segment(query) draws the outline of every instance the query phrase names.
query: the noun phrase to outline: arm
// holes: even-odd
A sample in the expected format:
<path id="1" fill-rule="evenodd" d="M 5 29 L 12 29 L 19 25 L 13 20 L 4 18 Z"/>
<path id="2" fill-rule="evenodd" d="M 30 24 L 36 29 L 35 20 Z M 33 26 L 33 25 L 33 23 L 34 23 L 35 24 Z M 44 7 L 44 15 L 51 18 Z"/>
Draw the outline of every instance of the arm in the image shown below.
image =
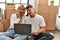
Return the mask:
<path id="1" fill-rule="evenodd" d="M 12 14 L 11 17 L 10 21 L 10 25 L 13 25 L 14 24 L 17 17 L 16 14 Z"/>
<path id="2" fill-rule="evenodd" d="M 18 23 L 19 22 L 19 18 L 18 20 L 16 14 L 12 14 L 10 20 L 10 27 L 8 28 L 13 28 L 14 27 L 14 23 Z"/>
<path id="3" fill-rule="evenodd" d="M 45 27 L 40 27 L 40 30 L 37 32 L 41 33 L 45 32 Z"/>
<path id="4" fill-rule="evenodd" d="M 35 29 L 32 33 L 32 34 L 37 35 L 40 33 L 46 32 L 45 31 L 45 27 L 46 25 L 43 17 L 39 18 L 40 20 L 39 24 L 40 28 L 37 32 Z"/>
<path id="5" fill-rule="evenodd" d="M 45 32 L 45 28 L 46 26 L 44 18 L 42 17 L 40 21 L 40 28 L 39 33 Z"/>
<path id="6" fill-rule="evenodd" d="M 41 27 L 40 30 L 36 31 L 35 29 L 32 33 L 33 35 L 37 35 L 41 33 L 45 32 L 45 27 Z"/>
<path id="7" fill-rule="evenodd" d="M 18 23 L 20 19 L 16 17 L 18 16 L 16 14 L 12 14 L 11 16 L 10 25 L 13 25 L 14 23 Z"/>

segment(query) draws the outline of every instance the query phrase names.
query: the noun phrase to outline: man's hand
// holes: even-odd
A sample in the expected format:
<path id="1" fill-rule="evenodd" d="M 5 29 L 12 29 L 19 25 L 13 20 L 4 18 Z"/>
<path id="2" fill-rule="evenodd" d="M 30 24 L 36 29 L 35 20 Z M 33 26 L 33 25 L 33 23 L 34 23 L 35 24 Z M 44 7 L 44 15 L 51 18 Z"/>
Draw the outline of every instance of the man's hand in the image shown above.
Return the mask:
<path id="1" fill-rule="evenodd" d="M 32 32 L 33 35 L 38 35 L 39 33 L 40 32 L 35 30 L 33 31 Z"/>
<path id="2" fill-rule="evenodd" d="M 32 33 L 34 35 L 39 35 L 37 34 L 41 33 L 45 32 L 45 27 L 42 27 L 38 30 L 33 30 Z"/>

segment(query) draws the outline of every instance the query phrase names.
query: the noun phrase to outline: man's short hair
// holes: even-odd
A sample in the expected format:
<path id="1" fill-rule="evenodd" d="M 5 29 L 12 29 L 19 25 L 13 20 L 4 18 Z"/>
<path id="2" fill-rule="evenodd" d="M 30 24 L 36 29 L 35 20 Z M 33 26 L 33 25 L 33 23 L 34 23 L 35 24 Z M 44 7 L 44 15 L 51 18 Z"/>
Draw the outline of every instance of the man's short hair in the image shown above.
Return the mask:
<path id="1" fill-rule="evenodd" d="M 32 5 L 28 5 L 26 8 L 26 9 L 30 8 L 34 8 L 33 7 Z"/>

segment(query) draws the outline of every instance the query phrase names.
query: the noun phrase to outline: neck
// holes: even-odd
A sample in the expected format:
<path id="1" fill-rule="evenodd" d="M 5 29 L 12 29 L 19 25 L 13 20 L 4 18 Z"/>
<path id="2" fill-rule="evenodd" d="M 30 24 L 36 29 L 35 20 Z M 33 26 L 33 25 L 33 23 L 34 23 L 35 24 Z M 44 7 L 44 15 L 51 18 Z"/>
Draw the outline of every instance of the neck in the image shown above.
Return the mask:
<path id="1" fill-rule="evenodd" d="M 22 16 L 24 15 L 20 15 L 20 18 L 24 17 Z"/>
<path id="2" fill-rule="evenodd" d="M 36 17 L 35 16 L 35 14 L 29 16 L 32 18 Z"/>
<path id="3" fill-rule="evenodd" d="M 20 14 L 16 15 L 19 17 L 17 18 L 22 18 L 24 16 L 22 15 L 18 15 Z"/>

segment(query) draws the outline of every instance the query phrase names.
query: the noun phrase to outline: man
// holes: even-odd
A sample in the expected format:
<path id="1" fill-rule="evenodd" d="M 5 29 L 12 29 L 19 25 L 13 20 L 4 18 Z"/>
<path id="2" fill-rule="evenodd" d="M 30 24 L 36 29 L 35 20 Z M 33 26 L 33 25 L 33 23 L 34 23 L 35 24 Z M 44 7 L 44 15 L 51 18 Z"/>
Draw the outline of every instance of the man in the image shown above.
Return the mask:
<path id="1" fill-rule="evenodd" d="M 26 7 L 27 11 L 28 15 L 29 15 L 27 19 L 25 21 L 26 24 L 31 24 L 32 26 L 32 34 L 34 38 L 34 40 L 41 39 L 39 38 L 49 35 L 47 34 L 49 33 L 44 33 L 45 31 L 45 27 L 46 25 L 44 19 L 41 15 L 39 15 L 36 13 L 35 12 L 32 6 L 33 5 L 29 5 Z M 52 38 L 48 39 L 50 38 L 46 38 L 49 40 L 52 40 Z M 52 35 L 49 34 L 51 37 Z M 50 36 L 48 36 L 48 37 L 49 37 Z M 42 40 L 43 40 L 43 39 L 42 38 Z"/>
<path id="2" fill-rule="evenodd" d="M 24 35 L 16 34 L 14 32 L 14 23 L 20 23 L 18 24 L 24 23 L 24 21 L 26 18 L 25 14 L 24 16 L 25 12 L 25 8 L 22 4 L 20 7 L 19 5 L 17 12 L 11 15 L 10 26 L 8 30 L 7 31 L 7 32 L 0 33 L 0 40 L 25 40 L 25 39 L 27 36 L 28 35 Z M 13 38 L 14 39 L 12 39 L 12 38 Z"/>

